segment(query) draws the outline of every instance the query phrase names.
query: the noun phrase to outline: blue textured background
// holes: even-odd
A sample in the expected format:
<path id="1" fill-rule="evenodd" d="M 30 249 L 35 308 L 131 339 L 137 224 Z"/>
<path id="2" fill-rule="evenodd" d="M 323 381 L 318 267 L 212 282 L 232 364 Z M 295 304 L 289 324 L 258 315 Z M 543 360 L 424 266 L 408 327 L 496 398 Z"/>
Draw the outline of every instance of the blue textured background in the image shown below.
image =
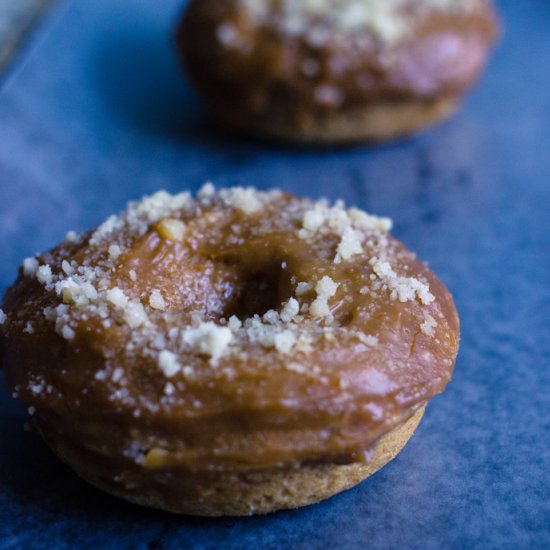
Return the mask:
<path id="1" fill-rule="evenodd" d="M 224 136 L 203 123 L 194 100 L 180 79 L 167 35 L 178 12 L 178 0 L 71 0 L 59 2 L 3 79 L 0 95 L 0 292 L 10 284 L 23 257 L 56 244 L 69 228 L 80 230 L 93 226 L 131 199 L 163 187 L 173 191 L 196 187 L 209 178 L 219 185 L 253 184 L 259 187 L 279 186 L 304 195 L 342 197 L 375 213 L 394 217 L 398 236 L 427 260 L 453 291 L 462 320 L 462 345 L 454 378 L 446 393 L 432 402 L 416 435 L 397 459 L 361 486 L 316 506 L 261 518 L 208 520 L 177 517 L 136 507 L 103 495 L 82 482 L 52 456 L 38 438 L 21 430 L 26 414 L 4 391 L 0 395 L 0 548 L 10 548 L 294 548 L 550 548 L 550 386 L 550 2 L 544 0 L 500 1 L 506 33 L 486 75 L 457 117 L 422 136 L 383 148 L 317 152 L 275 148 Z"/>

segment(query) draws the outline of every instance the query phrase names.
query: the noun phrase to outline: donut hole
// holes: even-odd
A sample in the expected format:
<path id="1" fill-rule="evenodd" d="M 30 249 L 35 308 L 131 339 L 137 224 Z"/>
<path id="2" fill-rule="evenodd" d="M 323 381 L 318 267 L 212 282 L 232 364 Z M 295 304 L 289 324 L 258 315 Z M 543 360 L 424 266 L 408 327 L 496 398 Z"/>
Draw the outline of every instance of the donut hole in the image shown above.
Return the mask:
<path id="1" fill-rule="evenodd" d="M 234 315 L 243 321 L 256 315 L 263 316 L 268 310 L 279 310 L 284 302 L 290 298 L 290 279 L 281 266 L 280 262 L 274 262 L 269 264 L 258 266 L 252 270 L 245 269 L 241 274 L 241 284 L 232 301 L 227 306 L 224 316 L 228 318 Z"/>
<path id="2" fill-rule="evenodd" d="M 231 314 L 243 319 L 250 318 L 257 314 L 261 316 L 271 309 L 276 309 L 278 305 L 278 283 L 277 276 L 270 273 L 259 273 L 257 274 L 249 275 L 244 282 L 242 289 L 237 299 L 231 307 Z"/>

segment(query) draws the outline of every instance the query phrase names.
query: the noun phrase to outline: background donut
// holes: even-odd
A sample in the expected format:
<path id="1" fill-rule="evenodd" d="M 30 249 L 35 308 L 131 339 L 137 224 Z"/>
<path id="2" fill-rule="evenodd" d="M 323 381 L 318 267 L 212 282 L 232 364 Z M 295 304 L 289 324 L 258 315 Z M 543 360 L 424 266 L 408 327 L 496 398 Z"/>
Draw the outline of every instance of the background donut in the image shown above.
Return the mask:
<path id="1" fill-rule="evenodd" d="M 193 0 L 184 14 L 176 34 L 176 45 L 189 75 L 205 104 L 216 119 L 231 129 L 292 142 L 327 143 L 386 140 L 409 134 L 450 115 L 463 95 L 475 82 L 484 66 L 496 34 L 496 22 L 490 1 L 486 0 L 328 0 L 315 1 Z"/>

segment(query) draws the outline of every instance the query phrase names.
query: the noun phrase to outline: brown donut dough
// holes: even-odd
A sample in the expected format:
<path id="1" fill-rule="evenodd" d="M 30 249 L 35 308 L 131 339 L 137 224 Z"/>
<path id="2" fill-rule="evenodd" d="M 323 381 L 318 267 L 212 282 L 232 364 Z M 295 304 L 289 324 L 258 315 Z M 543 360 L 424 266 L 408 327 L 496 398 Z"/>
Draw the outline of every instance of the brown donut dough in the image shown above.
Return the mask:
<path id="1" fill-rule="evenodd" d="M 443 390 L 451 375 L 458 348 L 459 324 L 451 296 L 436 276 L 388 233 L 392 222 L 343 205 L 297 198 L 281 192 L 238 188 L 219 190 L 205 184 L 195 200 L 187 192 L 174 196 L 161 192 L 130 205 L 126 211 L 84 235 L 69 234 L 66 241 L 48 253 L 24 261 L 17 281 L 5 296 L 0 316 L 4 373 L 9 389 L 28 406 L 33 426 L 60 457 L 94 485 L 132 501 L 177 512 L 210 515 L 262 513 L 315 502 L 359 482 L 396 455 L 417 426 L 427 400 Z"/>
<path id="2" fill-rule="evenodd" d="M 175 42 L 184 65 L 205 104 L 214 117 L 230 129 L 286 141 L 314 144 L 388 140 L 409 134 L 450 115 L 465 92 L 473 86 L 484 66 L 496 34 L 497 24 L 490 0 L 382 0 L 375 2 L 360 0 L 321 0 L 314 2 L 287 0 L 191 0 L 176 31 Z"/>
<path id="3" fill-rule="evenodd" d="M 190 479 L 176 470 L 137 469 L 124 471 L 124 485 L 112 477 L 112 466 L 103 467 L 96 459 L 71 446 L 69 442 L 45 431 L 35 422 L 35 426 L 58 457 L 92 485 L 108 493 L 140 505 L 181 514 L 201 516 L 241 516 L 265 514 L 284 509 L 292 509 L 319 502 L 354 486 L 376 472 L 397 455 L 413 434 L 425 412 L 422 406 L 411 418 L 380 438 L 372 452 L 370 462 L 339 465 L 331 464 L 305 464 L 298 467 L 238 473 L 215 473 L 203 479 Z M 166 491 L 166 484 L 170 483 L 170 492 Z"/>

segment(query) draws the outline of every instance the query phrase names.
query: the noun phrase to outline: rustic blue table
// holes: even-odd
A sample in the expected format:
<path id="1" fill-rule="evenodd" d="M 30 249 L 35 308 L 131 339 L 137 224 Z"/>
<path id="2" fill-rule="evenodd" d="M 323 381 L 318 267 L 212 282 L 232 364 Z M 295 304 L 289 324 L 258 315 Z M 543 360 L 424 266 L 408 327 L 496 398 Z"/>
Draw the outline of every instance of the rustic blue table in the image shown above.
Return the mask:
<path id="1" fill-rule="evenodd" d="M 178 517 L 129 505 L 90 488 L 57 461 L 36 436 L 22 431 L 26 413 L 5 391 L 0 392 L 0 549 L 40 548 L 257 549 L 390 548 L 550 548 L 550 3 L 545 0 L 500 1 L 506 32 L 486 75 L 457 117 L 425 134 L 397 144 L 371 149 L 308 151 L 269 146 L 222 135 L 205 123 L 178 72 L 168 37 L 179 8 L 180 0 L 59 0 L 2 77 L 0 99 L 0 292 L 12 282 L 22 258 L 57 243 L 69 229 L 84 230 L 124 206 L 126 201 L 162 187 L 172 190 L 195 189 L 208 178 L 220 185 L 278 186 L 305 195 L 339 197 L 396 220 L 396 234 L 430 263 L 454 293 L 462 321 L 462 346 L 454 378 L 445 394 L 433 400 L 418 431 L 401 455 L 373 478 L 350 491 L 307 509 L 258 518 L 209 520 Z"/>

